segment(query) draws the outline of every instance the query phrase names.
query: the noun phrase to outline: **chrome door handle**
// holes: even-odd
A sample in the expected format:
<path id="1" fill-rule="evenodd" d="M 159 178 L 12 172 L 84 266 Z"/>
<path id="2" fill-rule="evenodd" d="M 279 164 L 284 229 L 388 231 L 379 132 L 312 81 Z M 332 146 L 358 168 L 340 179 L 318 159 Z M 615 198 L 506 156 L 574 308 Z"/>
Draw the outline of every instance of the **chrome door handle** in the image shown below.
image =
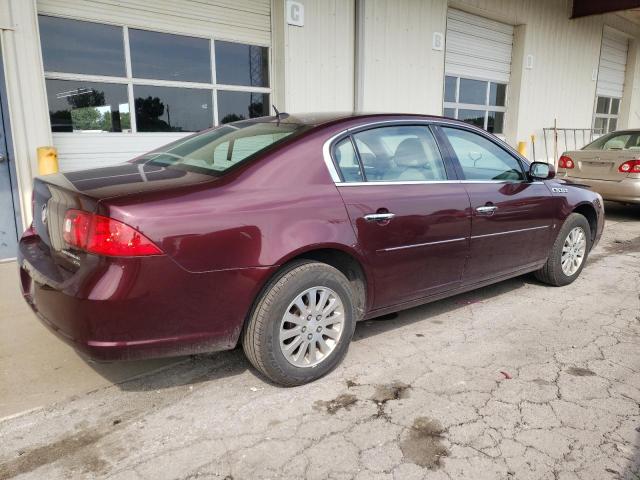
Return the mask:
<path id="1" fill-rule="evenodd" d="M 485 206 L 481 206 L 476 208 L 476 212 L 480 215 L 493 215 L 498 208 L 497 206 L 493 205 L 489 206 L 489 205 Z"/>
<path id="2" fill-rule="evenodd" d="M 4 162 L 6 158 L 3 154 L 0 154 L 0 163 Z"/>
<path id="3" fill-rule="evenodd" d="M 364 216 L 364 219 L 369 222 L 381 222 L 391 220 L 394 216 L 395 218 L 395 214 L 391 213 L 376 213 L 374 214 L 368 214 Z"/>

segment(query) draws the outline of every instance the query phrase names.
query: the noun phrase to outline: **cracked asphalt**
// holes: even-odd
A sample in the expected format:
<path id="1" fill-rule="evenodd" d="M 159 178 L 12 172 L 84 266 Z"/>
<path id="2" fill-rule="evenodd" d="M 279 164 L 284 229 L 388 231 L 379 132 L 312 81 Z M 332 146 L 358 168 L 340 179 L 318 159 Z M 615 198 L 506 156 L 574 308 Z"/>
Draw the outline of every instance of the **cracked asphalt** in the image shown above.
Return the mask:
<path id="1" fill-rule="evenodd" d="M 271 385 L 251 369 L 239 350 L 188 358 L 137 379 L 100 388 L 0 422 L 0 479 L 108 478 L 113 479 L 254 479 L 258 478 L 361 479 L 640 479 L 640 208 L 608 204 L 605 234 L 576 283 L 563 288 L 546 287 L 528 275 L 391 316 L 359 324 L 347 358 L 332 374 L 310 385 L 287 389 Z"/>

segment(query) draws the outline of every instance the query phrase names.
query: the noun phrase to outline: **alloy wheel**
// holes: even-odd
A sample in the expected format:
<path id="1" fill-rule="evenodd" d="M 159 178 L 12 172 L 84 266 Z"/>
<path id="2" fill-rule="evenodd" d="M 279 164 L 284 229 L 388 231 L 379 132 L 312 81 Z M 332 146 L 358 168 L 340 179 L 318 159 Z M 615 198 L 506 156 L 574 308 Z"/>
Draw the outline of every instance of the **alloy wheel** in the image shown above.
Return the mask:
<path id="1" fill-rule="evenodd" d="M 282 319 L 279 334 L 280 349 L 287 361 L 297 367 L 312 367 L 324 361 L 334 350 L 340 341 L 344 328 L 344 308 L 343 303 L 338 294 L 331 289 L 323 286 L 317 286 L 308 289 L 301 293 L 291 302 Z"/>
<path id="2" fill-rule="evenodd" d="M 583 263 L 586 251 L 586 245 L 587 245 L 585 232 L 582 227 L 576 227 L 571 230 L 566 238 L 562 249 L 561 260 L 561 264 L 563 272 L 566 276 L 571 276 L 575 274 Z"/>

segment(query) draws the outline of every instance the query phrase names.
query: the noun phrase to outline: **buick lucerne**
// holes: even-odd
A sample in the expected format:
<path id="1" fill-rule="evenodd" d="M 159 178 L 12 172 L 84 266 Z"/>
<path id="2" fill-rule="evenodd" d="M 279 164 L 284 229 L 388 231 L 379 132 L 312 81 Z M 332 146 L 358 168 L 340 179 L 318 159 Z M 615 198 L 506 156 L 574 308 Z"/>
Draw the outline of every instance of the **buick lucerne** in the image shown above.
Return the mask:
<path id="1" fill-rule="evenodd" d="M 24 297 L 45 325 L 84 354 L 99 361 L 189 354 L 229 349 L 241 344 L 251 364 L 273 381 L 283 385 L 297 385 L 317 379 L 335 367 L 345 355 L 357 321 L 415 306 L 530 272 L 542 281 L 555 286 L 568 285 L 580 274 L 589 253 L 602 234 L 604 219 L 602 197 L 586 188 L 554 177 L 553 166 L 528 161 L 493 135 L 459 121 L 417 115 L 373 114 L 281 115 L 231 123 L 186 137 L 124 164 L 39 177 L 34 180 L 33 223 L 21 239 L 19 249 L 20 282 Z"/>

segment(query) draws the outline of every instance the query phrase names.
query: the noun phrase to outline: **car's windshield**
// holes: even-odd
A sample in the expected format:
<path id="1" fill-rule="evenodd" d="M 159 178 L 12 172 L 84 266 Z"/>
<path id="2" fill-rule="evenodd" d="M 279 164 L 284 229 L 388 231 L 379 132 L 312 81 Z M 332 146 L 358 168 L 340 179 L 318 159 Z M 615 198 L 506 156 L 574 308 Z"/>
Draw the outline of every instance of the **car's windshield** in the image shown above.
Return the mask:
<path id="1" fill-rule="evenodd" d="M 215 175 L 220 175 L 239 163 L 256 157 L 257 154 L 282 141 L 293 134 L 306 129 L 304 125 L 287 123 L 265 122 L 235 122 L 182 139 L 141 156 L 135 160 L 154 165 L 173 167 Z"/>
<path id="2" fill-rule="evenodd" d="M 640 132 L 632 131 L 634 132 L 616 132 L 607 134 L 600 137 L 583 148 L 583 150 L 625 150 L 640 151 Z"/>

